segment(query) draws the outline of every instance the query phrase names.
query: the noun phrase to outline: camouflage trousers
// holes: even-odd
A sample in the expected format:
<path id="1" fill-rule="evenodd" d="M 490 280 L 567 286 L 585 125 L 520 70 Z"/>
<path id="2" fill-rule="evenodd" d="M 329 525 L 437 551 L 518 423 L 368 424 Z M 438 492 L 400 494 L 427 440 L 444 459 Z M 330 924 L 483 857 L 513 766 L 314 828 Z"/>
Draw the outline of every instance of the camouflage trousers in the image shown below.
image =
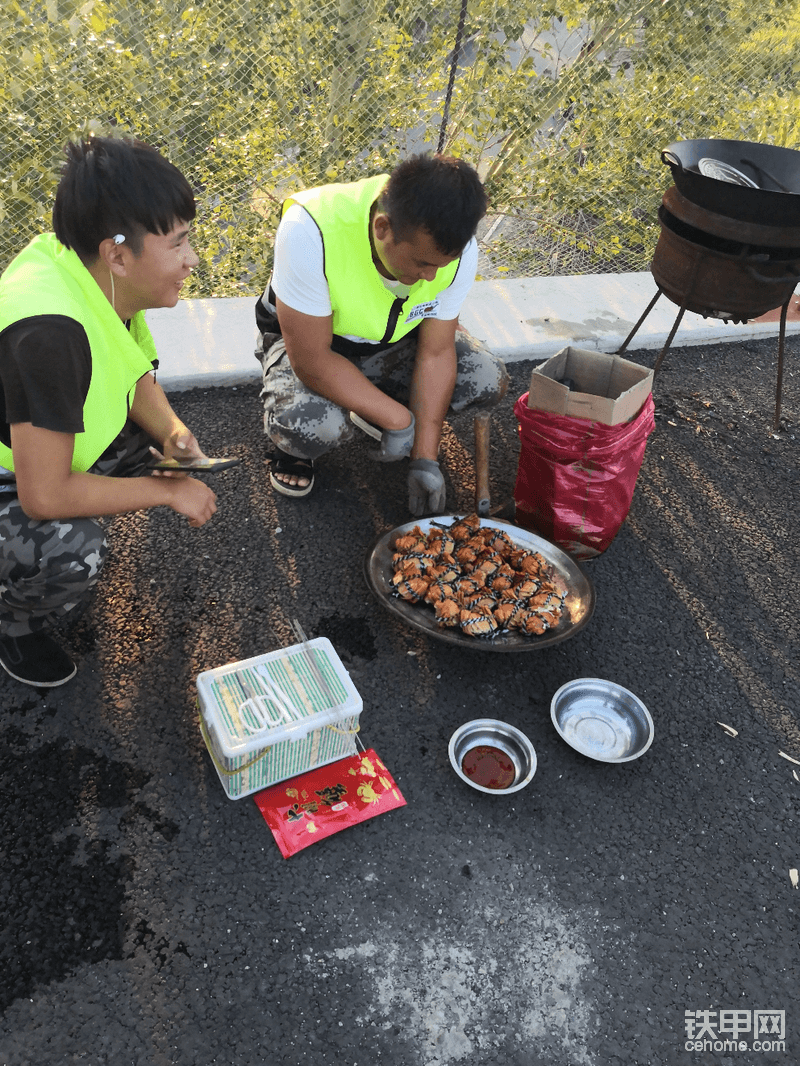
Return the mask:
<path id="1" fill-rule="evenodd" d="M 16 637 L 56 626 L 82 606 L 100 574 L 107 550 L 107 541 L 100 521 L 89 518 L 38 521 L 30 519 L 23 510 L 15 494 L 0 495 L 0 635 Z M 130 421 L 90 470 L 94 474 L 119 477 L 144 475 L 150 457 L 149 448 L 154 441 Z"/>
<path id="2" fill-rule="evenodd" d="M 276 446 L 291 455 L 312 460 L 353 438 L 358 432 L 350 420 L 348 411 L 310 390 L 294 373 L 285 350 L 283 339 L 275 334 L 263 334 L 255 353 L 262 365 L 263 388 L 260 395 L 264 405 L 264 431 Z M 480 342 L 459 330 L 456 334 L 457 377 L 450 405 L 451 411 L 458 412 L 470 406 L 491 407 L 504 396 L 509 381 L 505 365 Z M 388 348 L 371 356 L 351 360 L 371 382 L 398 402 L 407 403 L 415 361 L 417 337 L 405 338 Z"/>

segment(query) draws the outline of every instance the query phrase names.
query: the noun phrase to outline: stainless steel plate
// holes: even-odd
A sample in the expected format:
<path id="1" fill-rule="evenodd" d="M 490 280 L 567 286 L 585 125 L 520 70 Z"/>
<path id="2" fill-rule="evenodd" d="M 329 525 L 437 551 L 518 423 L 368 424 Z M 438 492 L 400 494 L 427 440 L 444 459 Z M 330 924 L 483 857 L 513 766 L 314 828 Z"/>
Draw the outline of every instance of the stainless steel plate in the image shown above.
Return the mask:
<path id="1" fill-rule="evenodd" d="M 612 682 L 595 678 L 580 678 L 567 683 L 556 692 L 551 701 L 551 718 L 560 736 L 574 749 L 591 758 L 606 762 L 626 762 L 640 757 L 651 745 L 654 734 L 653 721 L 645 705 L 632 692 Z"/>
<path id="2" fill-rule="evenodd" d="M 749 188 L 759 189 L 758 183 L 736 168 L 726 162 L 708 157 L 703 157 L 698 162 L 698 168 L 700 172 L 704 176 Z"/>
<path id="3" fill-rule="evenodd" d="M 476 651 L 511 652 L 536 651 L 553 645 L 575 635 L 587 624 L 594 610 L 595 596 L 593 584 L 575 560 L 556 546 L 538 535 L 507 522 L 489 517 L 481 520 L 481 526 L 501 529 L 519 547 L 539 552 L 562 578 L 568 590 L 563 614 L 558 626 L 539 636 L 527 637 L 511 632 L 488 638 L 469 636 L 460 630 L 440 627 L 436 622 L 432 608 L 426 604 L 412 604 L 393 595 L 391 589 L 393 545 L 397 537 L 418 526 L 426 534 L 433 524 L 445 525 L 458 522 L 464 516 L 444 516 L 409 522 L 382 534 L 372 545 L 365 560 L 365 578 L 371 590 L 390 612 L 415 629 L 440 640 Z"/>

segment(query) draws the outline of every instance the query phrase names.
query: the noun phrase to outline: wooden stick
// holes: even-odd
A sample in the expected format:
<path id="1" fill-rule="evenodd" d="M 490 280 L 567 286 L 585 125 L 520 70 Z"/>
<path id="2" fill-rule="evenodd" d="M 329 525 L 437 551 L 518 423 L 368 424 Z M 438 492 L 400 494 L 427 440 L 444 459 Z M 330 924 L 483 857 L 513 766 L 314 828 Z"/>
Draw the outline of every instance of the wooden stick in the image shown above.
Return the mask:
<path id="1" fill-rule="evenodd" d="M 489 465 L 490 414 L 487 410 L 476 413 L 474 421 L 476 477 L 475 492 L 475 505 L 477 514 L 481 517 L 488 517 L 490 512 Z"/>

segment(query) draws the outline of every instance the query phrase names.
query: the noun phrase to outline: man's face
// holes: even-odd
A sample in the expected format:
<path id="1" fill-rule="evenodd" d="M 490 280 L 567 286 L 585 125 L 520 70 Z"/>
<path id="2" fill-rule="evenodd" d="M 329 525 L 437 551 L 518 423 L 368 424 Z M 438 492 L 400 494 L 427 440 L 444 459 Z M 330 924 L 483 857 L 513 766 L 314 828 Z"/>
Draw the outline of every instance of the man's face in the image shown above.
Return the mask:
<path id="1" fill-rule="evenodd" d="M 458 255 L 452 256 L 444 255 L 438 248 L 429 232 L 420 226 L 408 239 L 396 242 L 390 222 L 385 214 L 375 214 L 372 225 L 372 235 L 377 267 L 383 276 L 393 278 L 410 287 L 420 280 L 432 281 L 438 270 L 457 259 Z"/>
<path id="2" fill-rule="evenodd" d="M 177 221 L 167 234 L 144 233 L 140 254 L 128 256 L 126 262 L 127 295 L 140 310 L 161 307 L 172 307 L 176 305 L 184 282 L 199 261 L 190 243 L 190 225 L 182 221 Z"/>

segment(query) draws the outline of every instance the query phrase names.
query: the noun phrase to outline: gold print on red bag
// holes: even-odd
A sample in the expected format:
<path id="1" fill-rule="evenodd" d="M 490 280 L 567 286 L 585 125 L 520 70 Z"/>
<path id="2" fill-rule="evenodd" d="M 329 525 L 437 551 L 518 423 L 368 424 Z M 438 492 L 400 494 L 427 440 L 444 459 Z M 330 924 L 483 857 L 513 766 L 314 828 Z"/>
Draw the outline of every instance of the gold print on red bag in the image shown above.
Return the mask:
<path id="1" fill-rule="evenodd" d="M 285 858 L 332 834 L 405 804 L 390 772 L 371 748 L 366 753 L 351 756 L 308 772 L 291 780 L 256 793 L 255 800 Z"/>
<path id="2" fill-rule="evenodd" d="M 366 803 L 374 803 L 380 801 L 381 795 L 375 791 L 373 784 L 368 782 L 364 782 L 358 786 L 357 793 L 361 800 Z"/>

